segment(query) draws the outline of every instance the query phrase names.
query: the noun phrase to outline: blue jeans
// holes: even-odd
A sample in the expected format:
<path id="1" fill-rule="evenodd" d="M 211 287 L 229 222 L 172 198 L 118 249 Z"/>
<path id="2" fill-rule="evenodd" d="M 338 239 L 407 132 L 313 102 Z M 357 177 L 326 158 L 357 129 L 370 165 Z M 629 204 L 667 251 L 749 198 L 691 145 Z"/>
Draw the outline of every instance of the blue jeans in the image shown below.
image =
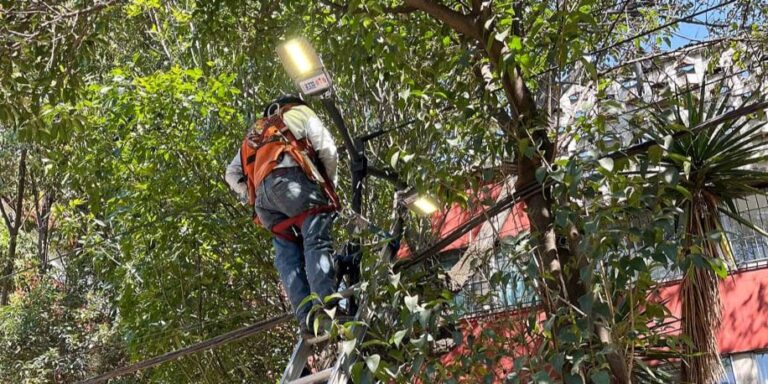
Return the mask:
<path id="1" fill-rule="evenodd" d="M 299 304 L 312 292 L 323 298 L 334 293 L 336 280 L 333 264 L 333 244 L 331 234 L 331 229 L 334 217 L 334 213 L 321 213 L 307 216 L 299 230 L 302 238 L 302 242 L 293 242 L 277 237 L 272 238 L 275 251 L 275 264 L 290 301 L 299 324 L 306 324 L 312 303 L 307 303 L 299 308 Z M 298 167 L 276 169 L 265 178 L 257 193 L 255 208 L 257 215 L 264 226 L 270 229 L 276 224 L 290 217 L 296 216 L 310 208 L 329 204 L 327 199 L 318 185 L 310 181 Z"/>

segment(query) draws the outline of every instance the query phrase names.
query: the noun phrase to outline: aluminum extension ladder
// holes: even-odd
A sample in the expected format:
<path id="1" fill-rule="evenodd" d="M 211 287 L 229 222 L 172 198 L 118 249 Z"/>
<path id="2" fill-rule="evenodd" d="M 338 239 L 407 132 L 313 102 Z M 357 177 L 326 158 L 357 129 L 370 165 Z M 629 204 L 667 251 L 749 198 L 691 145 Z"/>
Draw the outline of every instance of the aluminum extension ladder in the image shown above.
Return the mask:
<path id="1" fill-rule="evenodd" d="M 311 339 L 306 339 L 300 336 L 299 340 L 296 344 L 288 364 L 287 365 L 282 378 L 279 384 L 313 384 L 317 383 L 340 384 L 347 384 L 349 381 L 349 370 L 354 360 L 351 355 L 345 355 L 341 347 L 337 348 L 335 362 L 333 366 L 306 376 L 301 377 L 309 357 L 313 355 L 313 349 L 317 346 L 328 348 L 331 342 L 329 332 Z M 353 325 L 353 334 L 359 344 L 365 336 L 365 325 Z M 353 321 L 360 321 L 365 319 L 365 303 L 361 301 Z M 357 285 L 339 292 L 342 297 L 348 299 L 352 296 Z"/>
<path id="2" fill-rule="evenodd" d="M 355 353 L 345 354 L 342 347 L 337 348 L 335 360 L 333 366 L 306 376 L 301 377 L 309 357 L 313 355 L 313 350 L 315 346 L 329 347 L 330 335 L 326 334 L 312 339 L 304 339 L 301 335 L 295 347 L 279 384 L 314 384 L 318 383 L 337 384 L 346 384 L 350 382 L 350 370 L 356 359 Z M 361 345 L 366 333 L 368 321 L 370 316 L 365 295 L 361 294 L 359 298 L 357 311 L 352 321 L 356 322 L 352 329 L 352 334 L 356 341 L 355 345 Z M 383 232 L 362 216 L 356 213 L 352 213 L 359 227 L 367 226 L 372 229 L 381 237 L 392 240 L 392 236 Z M 380 262 L 391 262 L 399 247 L 390 247 L 388 241 L 382 248 L 379 255 Z M 397 209 L 395 212 L 397 219 L 391 233 L 401 234 L 403 225 L 402 216 Z M 338 293 L 344 298 L 349 299 L 360 286 L 358 283 Z"/>

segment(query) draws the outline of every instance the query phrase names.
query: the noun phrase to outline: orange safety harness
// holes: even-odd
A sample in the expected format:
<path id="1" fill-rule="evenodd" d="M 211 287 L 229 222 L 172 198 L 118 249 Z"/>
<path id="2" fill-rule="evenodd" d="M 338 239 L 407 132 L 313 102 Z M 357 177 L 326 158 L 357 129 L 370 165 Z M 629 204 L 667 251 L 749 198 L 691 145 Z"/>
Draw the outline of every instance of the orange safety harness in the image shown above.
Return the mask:
<path id="1" fill-rule="evenodd" d="M 295 105 L 287 104 L 271 115 L 257 120 L 243 142 L 240 151 L 242 164 L 248 189 L 248 200 L 250 205 L 254 205 L 256 200 L 256 192 L 266 176 L 272 172 L 286 154 L 292 157 L 311 181 L 318 183 L 329 201 L 328 205 L 312 207 L 298 215 L 282 221 L 274 225 L 271 229 L 274 235 L 293 242 L 299 241 L 298 237 L 292 229 L 295 226 L 301 227 L 302 223 L 308 216 L 323 212 L 331 212 L 339 210 L 341 206 L 332 182 L 328 177 L 313 148 L 306 138 L 298 140 L 283 121 L 282 114 Z M 257 225 L 261 224 L 258 218 L 254 212 L 253 220 Z"/>

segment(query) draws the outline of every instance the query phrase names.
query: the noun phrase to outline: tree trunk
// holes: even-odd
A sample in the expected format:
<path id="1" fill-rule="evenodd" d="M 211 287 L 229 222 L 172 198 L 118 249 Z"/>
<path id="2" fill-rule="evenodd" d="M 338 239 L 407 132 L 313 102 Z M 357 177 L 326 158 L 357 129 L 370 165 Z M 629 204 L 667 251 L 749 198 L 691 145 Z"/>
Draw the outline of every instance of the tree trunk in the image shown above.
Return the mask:
<path id="1" fill-rule="evenodd" d="M 53 192 L 48 191 L 43 193 L 41 198 L 39 188 L 36 178 L 30 173 L 30 184 L 34 201 L 35 212 L 36 216 L 36 224 L 38 237 L 37 242 L 37 254 L 40 265 L 39 269 L 41 275 L 47 271 L 48 265 L 48 255 L 50 219 L 51 210 L 55 200 Z"/>
<path id="2" fill-rule="evenodd" d="M 6 263 L 2 270 L 2 276 L 3 280 L 2 289 L 0 293 L 0 306 L 6 306 L 9 302 L 9 296 L 12 285 L 12 276 L 17 244 L 17 239 L 18 231 L 9 232 L 9 243 Z"/>
<path id="3" fill-rule="evenodd" d="M 577 260 L 571 265 L 576 272 L 569 278 L 562 275 L 563 266 L 572 263 L 576 249 L 570 249 L 566 246 L 558 246 L 558 237 L 554 227 L 552 212 L 553 202 L 548 188 L 543 188 L 541 192 L 533 195 L 525 200 L 528 218 L 533 230 L 533 239 L 544 271 L 553 278 L 545 280 L 546 290 L 556 295 L 555 300 L 545 300 L 550 310 L 564 304 L 561 300 L 578 308 L 578 298 L 590 290 L 580 278 L 579 268 L 585 260 Z M 509 118 L 509 126 L 505 127 L 511 140 L 529 139 L 532 147 L 541 149 L 542 154 L 530 158 L 517 153 L 518 171 L 516 190 L 536 182 L 535 171 L 546 161 L 550 161 L 554 158 L 556 149 L 554 144 L 547 135 L 547 123 L 538 113 L 536 103 L 519 70 L 514 64 L 496 69 L 499 74 L 510 108 L 515 114 Z M 422 11 L 445 24 L 458 33 L 474 41 L 482 47 L 491 64 L 495 66 L 504 62 L 502 58 L 506 48 L 503 43 L 489 36 L 493 31 L 493 25 L 486 26 L 492 15 L 490 2 L 472 0 L 472 13 L 464 14 L 431 0 L 405 0 L 405 5 Z M 607 358 L 615 380 L 620 384 L 629 383 L 627 364 L 622 354 L 617 349 Z M 611 330 L 606 327 L 598 327 L 594 331 L 601 341 L 612 343 Z M 522 36 L 521 26 L 516 22 L 513 26 L 513 34 Z"/>
<path id="4" fill-rule="evenodd" d="M 9 234 L 9 243 L 6 263 L 3 269 L 2 280 L 2 286 L 0 292 L 0 306 L 4 306 L 8 305 L 10 293 L 12 289 L 13 274 L 16 255 L 18 233 L 21 225 L 21 221 L 23 214 L 23 201 L 25 185 L 27 149 L 22 149 L 19 164 L 17 191 L 13 218 L 12 222 L 3 207 L 2 211 Z"/>

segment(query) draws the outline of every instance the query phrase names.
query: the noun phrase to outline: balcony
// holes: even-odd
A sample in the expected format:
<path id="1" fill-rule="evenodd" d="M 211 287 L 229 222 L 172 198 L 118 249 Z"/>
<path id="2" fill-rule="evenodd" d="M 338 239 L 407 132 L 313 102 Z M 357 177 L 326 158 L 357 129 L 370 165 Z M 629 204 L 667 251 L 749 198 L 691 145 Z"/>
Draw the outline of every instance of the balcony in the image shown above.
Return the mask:
<path id="1" fill-rule="evenodd" d="M 519 263 L 515 263 L 504 250 L 496 250 L 489 258 L 488 262 L 482 263 L 460 291 L 454 297 L 455 303 L 458 309 L 458 314 L 465 317 L 471 317 L 492 314 L 510 310 L 528 308 L 538 303 L 538 298 L 530 287 L 526 287 Z M 461 251 L 443 254 L 442 263 L 444 267 L 449 268 L 459 261 Z"/>
<path id="2" fill-rule="evenodd" d="M 514 262 L 503 246 L 497 248 L 489 258 L 477 268 L 474 274 L 454 298 L 461 315 L 471 317 L 530 307 L 538 303 L 538 298 L 531 288 L 525 284 L 520 261 Z M 768 238 L 724 215 L 722 220 L 734 252 L 736 270 L 744 270 L 768 267 Z M 737 201 L 736 206 L 740 215 L 760 228 L 768 228 L 768 197 L 761 195 L 753 195 Z M 681 276 L 679 270 L 660 269 L 653 272 L 654 279 L 659 282 L 668 282 L 678 280 Z M 447 270 L 458 261 L 464 250 L 457 249 L 443 255 L 442 263 Z"/>
<path id="3" fill-rule="evenodd" d="M 768 265 L 768 238 L 745 226 L 728 217 L 723 217 L 723 224 L 732 245 L 736 266 L 739 269 L 749 269 Z M 740 215 L 745 219 L 762 229 L 768 228 L 768 198 L 764 195 L 753 195 L 737 201 L 736 207 Z"/>

